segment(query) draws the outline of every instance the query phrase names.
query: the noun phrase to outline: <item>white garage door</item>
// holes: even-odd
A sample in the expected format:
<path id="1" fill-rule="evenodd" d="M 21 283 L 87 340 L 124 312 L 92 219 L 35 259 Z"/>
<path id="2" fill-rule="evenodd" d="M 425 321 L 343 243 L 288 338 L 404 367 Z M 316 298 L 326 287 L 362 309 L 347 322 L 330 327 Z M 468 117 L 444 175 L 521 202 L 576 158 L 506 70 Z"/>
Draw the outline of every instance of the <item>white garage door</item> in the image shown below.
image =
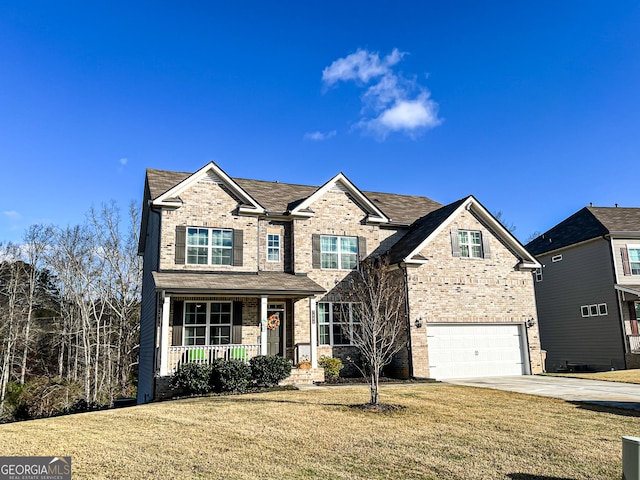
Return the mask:
<path id="1" fill-rule="evenodd" d="M 427 333 L 430 376 L 436 379 L 463 378 L 494 376 L 520 375 L 528 373 L 524 361 L 523 348 L 522 329 L 520 325 L 427 325 Z"/>

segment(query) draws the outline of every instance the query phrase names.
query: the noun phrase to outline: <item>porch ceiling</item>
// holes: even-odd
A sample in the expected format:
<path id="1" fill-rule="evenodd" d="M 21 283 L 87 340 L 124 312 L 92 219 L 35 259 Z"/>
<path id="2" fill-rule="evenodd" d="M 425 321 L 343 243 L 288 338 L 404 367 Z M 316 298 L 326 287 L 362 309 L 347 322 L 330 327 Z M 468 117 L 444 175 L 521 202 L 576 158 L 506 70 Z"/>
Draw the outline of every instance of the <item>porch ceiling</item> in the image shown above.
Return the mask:
<path id="1" fill-rule="evenodd" d="M 640 297 L 640 285 L 625 285 L 616 284 L 615 289 Z"/>
<path id="2" fill-rule="evenodd" d="M 297 275 L 279 272 L 236 273 L 192 272 L 153 272 L 156 290 L 164 290 L 168 292 L 218 293 L 240 295 L 291 295 L 308 296 L 316 294 L 325 293 L 325 289 L 305 275 Z"/>

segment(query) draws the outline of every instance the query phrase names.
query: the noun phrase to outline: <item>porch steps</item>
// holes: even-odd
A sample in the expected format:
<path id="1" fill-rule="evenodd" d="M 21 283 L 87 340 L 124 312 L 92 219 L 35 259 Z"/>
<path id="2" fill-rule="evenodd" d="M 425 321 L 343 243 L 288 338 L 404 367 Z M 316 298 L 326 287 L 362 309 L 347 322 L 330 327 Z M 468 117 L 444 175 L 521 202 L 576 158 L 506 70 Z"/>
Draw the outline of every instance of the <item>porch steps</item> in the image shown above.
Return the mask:
<path id="1" fill-rule="evenodd" d="M 297 368 L 292 368 L 290 376 L 278 384 L 282 386 L 291 385 L 309 385 L 315 382 L 324 382 L 324 368 L 301 369 Z"/>

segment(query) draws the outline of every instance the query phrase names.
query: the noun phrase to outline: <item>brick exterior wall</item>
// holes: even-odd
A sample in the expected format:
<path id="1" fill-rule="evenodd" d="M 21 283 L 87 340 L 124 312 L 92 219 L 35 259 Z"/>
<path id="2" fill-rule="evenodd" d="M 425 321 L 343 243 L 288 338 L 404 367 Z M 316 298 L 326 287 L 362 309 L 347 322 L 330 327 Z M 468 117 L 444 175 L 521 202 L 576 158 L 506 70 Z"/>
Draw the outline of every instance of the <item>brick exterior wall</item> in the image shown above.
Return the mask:
<path id="1" fill-rule="evenodd" d="M 542 366 L 532 274 L 528 271 L 519 271 L 514 268 L 518 262 L 518 258 L 495 237 L 490 238 L 491 259 L 453 257 L 450 235 L 450 228 L 474 230 L 481 230 L 484 236 L 490 233 L 469 211 L 463 211 L 449 226 L 438 234 L 421 253 L 427 258 L 427 263 L 417 268 L 408 268 L 409 305 L 411 320 L 421 317 L 425 325 L 420 329 L 411 326 L 411 340 L 414 377 L 429 377 L 427 342 L 428 323 L 521 323 L 533 317 L 536 321 L 536 326 L 527 329 L 531 373 L 542 373 Z"/>

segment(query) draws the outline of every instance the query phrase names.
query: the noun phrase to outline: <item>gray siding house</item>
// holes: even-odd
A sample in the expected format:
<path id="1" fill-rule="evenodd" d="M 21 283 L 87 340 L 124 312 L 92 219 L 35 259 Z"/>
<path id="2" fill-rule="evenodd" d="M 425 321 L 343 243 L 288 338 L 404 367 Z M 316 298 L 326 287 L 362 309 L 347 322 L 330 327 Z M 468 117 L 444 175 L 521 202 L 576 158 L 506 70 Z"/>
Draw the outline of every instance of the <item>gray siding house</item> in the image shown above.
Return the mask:
<path id="1" fill-rule="evenodd" d="M 597 371 L 640 367 L 640 341 L 637 319 L 640 314 L 640 208 L 585 207 L 558 224 L 529 243 L 526 248 L 537 257 L 542 266 L 534 275 L 537 306 L 542 347 L 547 353 L 546 367 L 550 371 L 589 369 Z"/>
<path id="2" fill-rule="evenodd" d="M 445 206 L 425 197 L 361 191 L 341 172 L 320 186 L 305 186 L 230 177 L 213 162 L 192 173 L 148 169 L 145 182 L 139 254 L 143 256 L 143 279 L 138 400 L 141 404 L 164 396 L 168 379 L 181 364 L 227 358 L 247 360 L 257 355 L 280 355 L 297 364 L 302 360 L 311 362 L 311 371 L 294 369 L 292 383 L 319 380 L 324 374 L 317 361 L 321 356 L 352 357 L 356 353 L 345 324 L 357 322 L 357 305 L 346 303 L 340 289 L 347 288 L 345 280 L 367 256 L 388 254 L 393 271 L 408 293 L 406 308 L 406 346 L 391 365 L 398 375 L 439 378 L 538 373 L 542 369 L 531 272 L 541 265 L 472 195 Z"/>

